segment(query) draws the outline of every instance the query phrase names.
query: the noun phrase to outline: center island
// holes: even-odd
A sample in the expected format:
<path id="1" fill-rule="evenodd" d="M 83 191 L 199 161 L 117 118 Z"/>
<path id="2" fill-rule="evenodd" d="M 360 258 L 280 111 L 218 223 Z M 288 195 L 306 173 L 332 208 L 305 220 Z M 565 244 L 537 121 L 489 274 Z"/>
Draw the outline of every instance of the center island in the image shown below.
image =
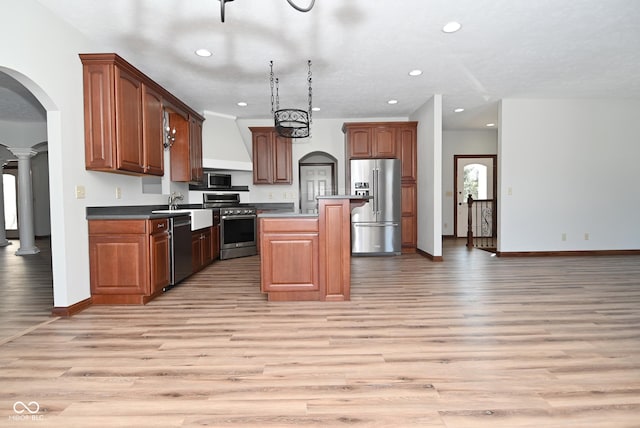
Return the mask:
<path id="1" fill-rule="evenodd" d="M 368 202 L 369 197 L 353 195 L 333 195 L 331 196 L 318 196 L 318 214 L 282 213 L 264 213 L 259 215 L 261 266 L 261 290 L 268 295 L 268 301 L 350 301 L 351 219 L 351 210 Z"/>

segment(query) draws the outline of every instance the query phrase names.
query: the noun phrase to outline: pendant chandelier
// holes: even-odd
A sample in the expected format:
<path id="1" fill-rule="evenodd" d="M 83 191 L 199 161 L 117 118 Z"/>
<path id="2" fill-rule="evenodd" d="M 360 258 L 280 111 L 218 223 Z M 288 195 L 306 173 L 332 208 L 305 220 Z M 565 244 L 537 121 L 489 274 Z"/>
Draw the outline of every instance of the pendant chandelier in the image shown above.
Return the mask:
<path id="1" fill-rule="evenodd" d="M 308 12 L 313 8 L 315 1 L 316 0 L 311 0 L 309 4 L 305 9 L 305 7 L 301 7 L 295 4 L 293 0 L 287 0 L 288 3 L 295 9 L 301 12 Z M 221 22 L 225 22 L 225 4 L 226 2 L 235 1 L 233 0 L 218 0 L 220 1 L 221 11 Z"/>
<path id="2" fill-rule="evenodd" d="M 273 61 L 270 61 L 271 111 L 274 118 L 274 125 L 277 133 L 281 136 L 289 138 L 305 138 L 310 136 L 310 126 L 312 122 L 312 83 L 311 60 L 308 60 L 308 75 L 307 79 L 308 85 L 308 110 L 294 109 L 280 109 L 279 102 L 279 79 L 274 75 L 273 68 Z"/>

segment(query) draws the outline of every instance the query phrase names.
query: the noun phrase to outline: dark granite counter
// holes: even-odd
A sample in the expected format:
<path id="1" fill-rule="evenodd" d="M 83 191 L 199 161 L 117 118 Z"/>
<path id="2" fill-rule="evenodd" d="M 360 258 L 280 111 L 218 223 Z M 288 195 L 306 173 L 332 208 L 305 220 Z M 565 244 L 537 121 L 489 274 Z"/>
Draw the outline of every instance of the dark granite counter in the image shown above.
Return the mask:
<path id="1" fill-rule="evenodd" d="M 86 220 L 105 220 L 128 219 L 151 219 L 173 217 L 186 214 L 184 212 L 170 213 L 151 213 L 155 210 L 164 210 L 168 209 L 167 205 L 148 205 L 144 206 L 119 206 L 97 207 L 86 207 Z M 184 204 L 179 206 L 179 209 L 198 209 L 202 208 L 202 204 Z"/>

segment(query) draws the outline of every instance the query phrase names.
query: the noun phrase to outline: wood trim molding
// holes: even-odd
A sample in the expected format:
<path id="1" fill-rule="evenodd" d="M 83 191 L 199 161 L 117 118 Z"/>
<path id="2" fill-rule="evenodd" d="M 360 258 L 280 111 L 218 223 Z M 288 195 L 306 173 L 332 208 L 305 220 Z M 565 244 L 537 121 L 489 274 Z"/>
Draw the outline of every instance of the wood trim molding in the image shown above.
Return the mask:
<path id="1" fill-rule="evenodd" d="M 52 310 L 52 316 L 66 317 L 70 317 L 86 309 L 92 305 L 92 297 L 86 299 L 67 307 L 54 307 Z"/>
<path id="2" fill-rule="evenodd" d="M 567 256 L 602 256 L 635 255 L 640 255 L 640 249 L 631 249 L 627 250 L 590 250 L 568 251 L 541 251 L 519 252 L 496 252 L 496 255 L 500 257 L 544 257 Z"/>
<path id="3" fill-rule="evenodd" d="M 417 248 L 416 251 L 418 254 L 432 261 L 436 262 L 440 262 L 444 261 L 443 256 L 434 256 L 429 253 Z"/>

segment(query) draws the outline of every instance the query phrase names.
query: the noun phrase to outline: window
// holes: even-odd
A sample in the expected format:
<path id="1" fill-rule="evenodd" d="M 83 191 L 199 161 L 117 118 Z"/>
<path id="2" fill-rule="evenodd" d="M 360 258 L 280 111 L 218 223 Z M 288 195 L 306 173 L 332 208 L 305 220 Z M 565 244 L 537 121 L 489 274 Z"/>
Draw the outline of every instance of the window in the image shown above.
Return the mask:
<path id="1" fill-rule="evenodd" d="M 488 183 L 487 177 L 488 169 L 485 165 L 477 164 L 471 164 L 464 167 L 464 193 L 465 197 L 471 193 L 473 200 L 483 199 L 487 199 L 487 181 Z"/>

